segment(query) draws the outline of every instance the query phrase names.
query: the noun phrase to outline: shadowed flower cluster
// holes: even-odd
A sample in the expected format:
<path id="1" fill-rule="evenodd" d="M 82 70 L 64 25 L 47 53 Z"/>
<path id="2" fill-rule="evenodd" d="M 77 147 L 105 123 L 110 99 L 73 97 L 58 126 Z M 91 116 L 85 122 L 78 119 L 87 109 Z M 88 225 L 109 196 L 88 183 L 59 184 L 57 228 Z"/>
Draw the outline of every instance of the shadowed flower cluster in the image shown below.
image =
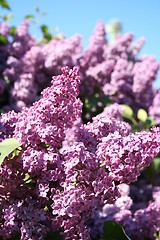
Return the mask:
<path id="1" fill-rule="evenodd" d="M 117 120 L 112 117 L 107 117 L 105 113 L 101 113 L 94 118 L 92 122 L 84 124 L 79 120 L 82 112 L 82 102 L 77 98 L 79 94 L 80 74 L 75 66 L 71 71 L 67 66 L 62 69 L 63 74 L 53 77 L 52 86 L 43 90 L 41 99 L 33 104 L 30 108 L 24 107 L 21 112 L 17 113 L 13 111 L 1 115 L 0 120 L 0 138 L 2 142 L 5 138 L 15 137 L 22 145 L 18 153 L 5 159 L 0 168 L 0 211 L 1 215 L 0 222 L 0 234 L 5 240 L 13 234 L 20 234 L 22 240 L 27 239 L 35 240 L 44 239 L 47 233 L 61 229 L 65 239 L 77 239 L 88 240 L 90 235 L 90 231 L 87 223 L 92 217 L 95 211 L 101 210 L 105 204 L 114 204 L 120 196 L 120 185 L 124 182 L 132 182 L 136 180 L 139 175 L 139 172 L 143 167 L 148 166 L 155 156 L 159 154 L 160 150 L 160 132 L 159 128 L 154 128 L 149 132 L 141 132 L 134 134 L 130 132 L 131 128 L 129 124 L 122 121 L 122 119 Z M 71 142 L 66 145 L 66 132 L 73 128 L 74 135 Z M 114 114 L 118 115 L 121 110 L 118 106 Z"/>

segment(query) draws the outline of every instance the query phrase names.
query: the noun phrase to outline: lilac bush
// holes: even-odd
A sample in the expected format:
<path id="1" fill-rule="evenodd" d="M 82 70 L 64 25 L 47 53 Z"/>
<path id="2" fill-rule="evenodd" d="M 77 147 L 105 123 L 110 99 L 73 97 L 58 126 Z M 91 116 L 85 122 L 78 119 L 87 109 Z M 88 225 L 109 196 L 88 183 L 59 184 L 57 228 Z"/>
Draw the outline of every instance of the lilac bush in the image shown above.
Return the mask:
<path id="1" fill-rule="evenodd" d="M 93 122 L 85 124 L 79 122 L 77 125 L 74 138 L 71 145 L 66 146 L 64 143 L 67 130 L 71 128 L 76 121 L 79 121 L 82 111 L 82 103 L 78 97 L 80 78 L 77 68 L 70 69 L 67 67 L 62 68 L 63 74 L 52 78 L 52 86 L 42 91 L 42 98 L 36 102 L 29 108 L 23 108 L 21 112 L 17 113 L 13 111 L 1 115 L 0 120 L 1 136 L 0 134 L 1 141 L 7 138 L 15 137 L 22 144 L 18 154 L 8 156 L 4 161 L 0 167 L 1 182 L 0 186 L 0 199 L 1 203 L 0 208 L 1 213 L 0 224 L 1 225 L 0 234 L 5 240 L 15 234 L 20 233 L 20 239 L 44 239 L 47 233 L 60 230 L 66 239 L 79 239 L 88 240 L 90 236 L 90 230 L 87 222 L 92 218 L 95 212 L 102 209 L 107 204 L 114 204 L 120 196 L 120 187 L 122 183 L 126 182 L 130 183 L 136 180 L 139 175 L 141 170 L 152 162 L 154 157 L 158 155 L 160 151 L 160 129 L 154 127 L 151 131 L 145 132 L 141 132 L 134 134 L 130 132 L 131 128 L 128 123 L 123 122 L 121 119 L 117 120 L 112 117 L 108 117 L 104 114 L 100 114 L 93 118 Z"/>
<path id="2" fill-rule="evenodd" d="M 53 75 L 56 75 L 60 73 L 62 67 L 67 65 L 71 67 L 77 64 L 77 59 L 80 55 L 82 51 L 81 38 L 78 34 L 74 36 L 69 39 L 55 39 L 46 44 L 37 45 L 35 41 L 28 32 L 28 21 L 26 18 L 17 29 L 12 41 L 8 43 L 8 48 L 7 50 L 9 55 L 7 61 L 7 65 L 4 71 L 3 70 L 4 79 L 9 80 L 10 84 L 9 89 L 9 103 L 4 108 L 5 111 L 12 110 L 20 111 L 22 107 L 29 106 L 34 102 L 40 98 L 40 93 L 45 87 L 49 86 Z"/>
<path id="3" fill-rule="evenodd" d="M 77 66 L 79 70 L 81 78 L 80 91 L 79 96 L 84 104 L 82 117 L 84 122 L 91 121 L 92 117 L 103 111 L 109 99 L 119 104 L 127 104 L 133 109 L 135 113 L 141 108 L 145 109 L 150 114 L 149 108 L 152 108 L 153 100 L 158 91 L 153 85 L 153 81 L 156 79 L 159 68 L 159 64 L 154 56 L 137 56 L 146 39 L 142 38 L 133 43 L 134 33 L 127 33 L 123 35 L 118 34 L 115 43 L 109 46 L 106 36 L 105 25 L 102 20 L 98 22 L 89 41 L 88 46 L 84 51 L 82 47 L 82 37 L 77 34 L 67 39 L 66 38 L 60 39 L 56 38 L 46 43 L 41 43 L 37 44 L 35 40 L 29 33 L 29 24 L 26 18 L 17 29 L 11 41 L 9 38 L 9 26 L 6 24 L 0 24 L 0 33 L 6 37 L 7 41 L 6 45 L 2 44 L 1 54 L 6 56 L 2 57 L 3 64 L 1 71 L 3 77 L 1 80 L 0 96 L 2 103 L 1 108 L 6 112 L 13 109 L 18 112 L 24 107 L 31 105 L 41 97 L 40 92 L 45 88 L 49 86 L 53 75 L 60 74 L 61 68 L 66 65 L 70 67 Z M 87 101 L 92 108 L 87 108 L 86 103 Z M 10 82 L 5 88 L 5 81 Z"/>
<path id="4" fill-rule="evenodd" d="M 122 225 L 129 237 L 140 239 L 146 238 L 155 239 L 154 234 L 160 230 L 159 217 L 159 199 L 160 189 L 155 186 L 143 186 L 138 188 L 134 185 L 128 186 L 137 180 L 144 168 L 149 166 L 160 152 L 160 129 L 155 127 L 142 132 L 143 126 L 135 130 L 128 122 L 124 122 L 122 117 L 125 110 L 123 104 L 129 105 L 137 118 L 134 122 L 138 120 L 138 110 L 143 108 L 149 116 L 153 117 L 156 123 L 160 123 L 159 91 L 152 85 L 158 74 L 159 64 L 154 56 L 137 56 L 146 39 L 142 38 L 133 43 L 133 33 L 118 34 L 114 44 L 109 45 L 106 36 L 104 21 L 98 22 L 90 39 L 88 47 L 83 51 L 82 44 L 82 37 L 77 34 L 73 37 L 60 39 L 56 38 L 46 43 L 38 43 L 29 33 L 29 23 L 26 18 L 17 29 L 11 39 L 9 25 L 6 23 L 0 24 L 0 35 L 3 36 L 0 45 L 0 108 L 7 113 L 0 115 L 0 142 L 9 138 L 15 138 L 22 144 L 19 150 L 6 158 L 0 167 L 1 180 L 0 185 L 0 237 L 7 239 L 15 236 L 22 240 L 32 240 L 45 239 L 48 233 L 60 232 L 66 240 L 80 239 L 84 240 L 101 238 L 104 220 L 113 220 Z"/>

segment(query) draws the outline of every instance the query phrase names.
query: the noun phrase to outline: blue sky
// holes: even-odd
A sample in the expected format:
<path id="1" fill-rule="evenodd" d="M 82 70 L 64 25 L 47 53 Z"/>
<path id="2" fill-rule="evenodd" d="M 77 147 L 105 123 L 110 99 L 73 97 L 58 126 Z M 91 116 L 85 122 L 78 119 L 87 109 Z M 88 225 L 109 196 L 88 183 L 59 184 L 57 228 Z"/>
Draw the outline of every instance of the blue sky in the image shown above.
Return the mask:
<path id="1" fill-rule="evenodd" d="M 40 12 L 46 11 L 48 15 L 42 16 L 41 15 L 39 24 L 40 26 L 44 24 L 48 26 L 53 34 L 54 27 L 58 26 L 60 31 L 64 33 L 67 38 L 77 33 L 83 36 L 83 45 L 85 49 L 88 45 L 88 41 L 98 20 L 103 20 L 106 24 L 113 18 L 119 19 L 122 24 L 123 29 L 122 33 L 130 32 L 134 33 L 135 39 L 136 40 L 142 36 L 146 37 L 146 43 L 141 51 L 140 55 L 145 54 L 157 56 L 156 57 L 159 63 L 160 61 L 160 0 L 136 0 L 132 1 L 126 0 L 117 0 L 113 1 L 103 0 L 25 0 L 8 0 L 11 10 L 14 14 L 14 16 L 10 21 L 10 25 L 18 26 L 25 16 L 29 14 L 37 15 L 36 14 L 35 8 L 39 6 Z M 38 34 L 35 27 L 32 23 L 31 26 L 30 31 L 32 35 Z M 159 74 L 158 80 L 155 81 L 155 85 L 160 88 L 160 72 Z M 0 15 L 1 14 L 9 13 L 9 11 L 1 9 Z"/>

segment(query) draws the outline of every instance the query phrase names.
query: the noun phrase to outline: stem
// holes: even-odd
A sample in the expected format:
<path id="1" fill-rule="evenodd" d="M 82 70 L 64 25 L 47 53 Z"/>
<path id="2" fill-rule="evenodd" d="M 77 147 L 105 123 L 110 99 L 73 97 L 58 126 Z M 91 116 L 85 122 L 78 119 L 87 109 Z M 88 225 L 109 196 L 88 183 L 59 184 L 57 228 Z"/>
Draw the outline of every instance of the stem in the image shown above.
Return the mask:
<path id="1" fill-rule="evenodd" d="M 102 163 L 102 164 L 97 167 L 97 168 L 90 172 L 92 173 L 96 172 L 98 170 L 104 166 L 105 166 L 105 162 Z"/>

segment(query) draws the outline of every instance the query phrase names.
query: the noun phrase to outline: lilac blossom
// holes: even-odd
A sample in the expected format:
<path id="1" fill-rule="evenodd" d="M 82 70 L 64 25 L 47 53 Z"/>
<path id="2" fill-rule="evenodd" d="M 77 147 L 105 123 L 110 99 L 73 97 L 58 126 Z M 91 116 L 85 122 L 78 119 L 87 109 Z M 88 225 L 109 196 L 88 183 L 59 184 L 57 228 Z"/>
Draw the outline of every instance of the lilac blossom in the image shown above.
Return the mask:
<path id="1" fill-rule="evenodd" d="M 10 82 L 8 88 L 4 85 L 5 81 L 1 79 L 0 91 L 3 99 L 5 91 L 8 91 L 9 99 L 4 109 L 15 109 L 18 113 L 11 111 L 0 116 L 0 142 L 7 138 L 15 137 L 22 145 L 19 155 L 6 158 L 0 168 L 0 210 L 1 214 L 0 223 L 1 227 L 0 234 L 5 239 L 16 233 L 21 233 L 21 239 L 35 240 L 44 238 L 48 232 L 52 232 L 62 228 L 64 232 L 65 239 L 80 239 L 87 240 L 93 232 L 89 232 L 88 223 L 94 215 L 105 219 L 117 221 L 125 227 L 127 233 L 131 232 L 131 237 L 140 239 L 144 236 L 152 237 L 155 232 L 159 230 L 159 202 L 158 191 L 153 195 L 153 199 L 149 198 L 142 203 L 135 204 L 129 195 L 129 190 L 123 183 L 129 183 L 136 181 L 142 169 L 150 164 L 160 151 L 160 128 L 154 128 L 150 131 L 144 132 L 131 133 L 131 125 L 122 121 L 121 115 L 123 111 L 119 103 L 129 104 L 135 112 L 141 107 L 145 108 L 158 122 L 158 117 L 152 109 L 155 105 L 157 109 L 156 99 L 158 95 L 152 84 L 156 78 L 159 66 L 154 56 L 148 56 L 137 58 L 136 54 L 140 50 L 143 40 L 137 46 L 132 44 L 133 34 L 129 33 L 119 36 L 113 46 L 108 46 L 103 21 L 98 22 L 88 47 L 82 54 L 81 37 L 77 35 L 63 40 L 56 39 L 40 46 L 35 46 L 35 41 L 28 32 L 28 21 L 24 20 L 10 43 L 0 53 L 4 54 L 4 62 L 2 69 L 5 80 Z M 82 104 L 78 96 L 82 98 L 94 93 L 94 87 L 98 87 L 100 97 L 107 95 L 115 102 L 113 105 L 105 107 L 103 112 L 93 118 L 91 123 L 83 124 L 81 120 Z M 64 74 L 51 78 L 60 73 L 61 66 Z M 148 193 L 143 189 L 140 197 Z M 152 219 L 153 225 L 149 230 L 149 224 Z M 66 64 L 70 67 L 62 67 Z M 74 65 L 78 66 L 70 70 Z M 8 37 L 7 28 L 5 33 Z M 144 226 L 148 227 L 144 231 Z"/>
<path id="2" fill-rule="evenodd" d="M 154 95 L 152 94 L 154 93 L 152 89 L 152 82 L 156 79 L 158 70 L 159 69 L 159 65 L 156 61 L 156 58 L 153 56 L 149 56 L 147 57 L 142 59 L 142 61 L 140 62 L 135 63 L 133 70 L 133 92 L 135 97 L 135 101 L 139 103 L 144 102 L 145 102 L 147 108 L 148 107 L 152 104 L 152 103 Z M 143 81 L 143 85 L 142 83 Z"/>
<path id="3" fill-rule="evenodd" d="M 102 99 L 107 95 L 113 102 L 130 105 L 136 113 L 139 108 L 144 108 L 147 112 L 152 103 L 157 90 L 153 86 L 153 81 L 156 79 L 159 67 L 155 57 L 151 56 L 147 56 L 137 57 L 137 54 L 144 42 L 144 38 L 140 38 L 137 42 L 132 43 L 134 36 L 131 32 L 123 35 L 119 35 L 113 45 L 109 46 L 106 39 L 105 25 L 103 21 L 98 21 L 91 37 L 87 48 L 83 52 L 82 43 L 82 37 L 77 34 L 67 39 L 55 39 L 45 44 L 42 43 L 36 46 L 35 41 L 28 33 L 28 21 L 25 19 L 17 29 L 12 41 L 3 47 L 2 55 L 2 69 L 5 80 L 10 81 L 10 86 L 6 88 L 9 98 L 7 98 L 3 91 L 2 95 L 3 101 L 3 109 L 6 111 L 14 109 L 18 112 L 24 107 L 31 105 L 41 97 L 40 92 L 45 88 L 49 86 L 52 76 L 59 74 L 62 67 L 67 65 L 72 69 L 74 65 L 78 67 L 81 75 L 80 94 L 81 99 L 84 100 L 85 96 L 91 95 L 95 94 L 95 88 L 99 89 L 99 95 Z M 7 36 L 7 24 L 5 33 L 2 27 L 3 32 Z M 103 107 L 106 105 L 103 103 Z"/>
<path id="4" fill-rule="evenodd" d="M 77 139 L 78 141 L 82 141 L 89 151 L 94 152 L 96 153 L 98 144 L 102 142 L 103 138 L 103 137 L 108 136 L 113 133 L 114 136 L 116 132 L 117 133 L 119 133 L 121 137 L 128 135 L 131 129 L 130 125 L 129 124 L 125 122 L 119 121 L 114 118 L 107 117 L 105 114 L 102 113 L 93 118 L 93 122 L 91 124 L 90 122 L 81 126 L 80 126 L 79 130 L 76 135 L 77 135 Z"/>
<path id="5" fill-rule="evenodd" d="M 153 118 L 157 124 L 160 124 L 160 91 L 158 91 L 155 96 L 153 100 L 152 104 L 149 108 L 148 115 L 149 113 L 149 116 L 153 117 Z"/>
<path id="6" fill-rule="evenodd" d="M 77 71 L 75 67 L 70 73 L 68 68 L 63 68 L 64 75 L 58 76 L 53 78 L 52 83 L 52 87 L 46 89 L 42 91 L 43 98 L 33 104 L 32 108 L 24 108 L 18 115 L 19 120 L 16 125 L 14 136 L 18 135 L 18 140 L 27 146 L 28 144 L 36 145 L 41 142 L 47 144 L 52 145 L 56 148 L 61 146 L 61 142 L 65 137 L 64 130 L 71 126 L 74 121 L 78 118 L 81 113 L 81 107 L 82 105 L 79 99 L 76 99 L 78 92 L 79 76 L 77 76 Z"/>
<path id="7" fill-rule="evenodd" d="M 17 56 L 12 50 L 10 55 L 7 61 L 7 67 L 3 73 L 5 78 L 11 82 L 10 89 L 10 97 L 9 101 L 10 105 L 10 109 L 13 109 L 17 111 L 21 111 L 22 107 L 29 106 L 34 102 L 40 98 L 39 92 L 40 92 L 45 88 L 49 86 L 53 75 L 60 74 L 61 68 L 67 65 L 71 67 L 77 65 L 77 59 L 81 56 L 82 50 L 81 42 L 81 38 L 78 34 L 68 39 L 61 40 L 57 39 L 51 41 L 47 44 L 43 44 L 39 46 L 35 46 L 35 44 L 33 44 L 24 52 Z M 20 36 L 17 41 L 23 42 L 22 37 L 26 30 L 26 24 L 24 30 L 23 25 L 27 23 L 25 21 L 20 29 L 17 29 L 18 33 Z M 15 40 L 12 41 L 11 45 L 13 45 Z"/>
<path id="8" fill-rule="evenodd" d="M 148 166 L 155 156 L 159 154 L 160 148 L 159 128 L 153 128 L 151 132 L 130 133 L 131 128 L 129 124 L 116 119 L 107 117 L 105 113 L 102 113 L 93 118 L 93 122 L 85 124 L 78 122 L 80 118 L 82 105 L 81 101 L 77 98 L 79 93 L 78 88 L 80 81 L 79 75 L 77 67 L 70 71 L 68 67 L 62 68 L 63 74 L 52 78 L 52 86 L 43 90 L 41 99 L 33 104 L 31 108 L 23 108 L 20 113 L 10 112 L 1 115 L 1 141 L 9 137 L 14 137 L 22 144 L 20 153 L 12 158 L 6 158 L 0 168 L 0 174 L 1 178 L 0 185 L 1 217 L 0 221 L 1 225 L 1 234 L 4 238 L 8 238 L 12 233 L 19 233 L 22 239 L 42 239 L 46 236 L 47 232 L 53 232 L 61 228 L 66 239 L 79 239 L 88 240 L 90 234 L 88 223 L 95 213 L 100 210 L 107 204 L 111 205 L 115 204 L 117 209 L 115 213 L 114 218 L 121 223 L 125 223 L 127 218 L 131 219 L 130 208 L 132 201 L 127 195 L 129 190 L 120 184 L 124 182 L 132 182 L 136 180 L 139 175 L 139 172 L 143 167 Z M 77 124 L 72 143 L 65 148 L 63 144 L 67 130 L 71 129 L 76 120 Z M 117 106 L 117 112 L 122 110 Z"/>
<path id="9" fill-rule="evenodd" d="M 107 45 L 107 42 L 105 30 L 105 25 L 103 21 L 98 21 L 96 26 L 93 32 L 93 36 L 90 37 L 89 44 L 88 48 L 85 51 L 81 59 L 80 60 L 80 65 L 81 67 L 86 69 L 90 66 L 94 66 L 98 63 L 100 63 L 104 61 L 105 59 L 104 53 L 105 53 Z"/>
<path id="10" fill-rule="evenodd" d="M 3 22 L 5 23 L 0 23 L 0 34 L 2 35 L 7 39 L 9 37 L 10 33 L 10 27 L 8 23 L 9 22 Z"/>
<path id="11" fill-rule="evenodd" d="M 132 43 L 130 48 L 131 54 L 133 57 L 136 57 L 137 55 L 140 51 L 144 44 L 146 40 L 144 37 L 141 37 L 141 38 L 136 41 L 137 42 Z"/>
<path id="12" fill-rule="evenodd" d="M 105 163 L 106 167 L 109 171 L 109 175 L 112 177 L 114 181 L 118 181 L 122 182 L 122 179 L 129 183 L 136 181 L 139 174 L 139 170 L 143 169 L 143 167 L 148 166 L 151 162 L 153 157 L 157 156 L 160 150 L 159 146 L 157 144 L 159 141 L 159 134 L 155 133 L 153 138 L 152 132 L 147 132 L 143 131 L 141 132 L 136 132 L 135 134 L 131 133 L 126 136 L 122 136 L 117 132 L 109 134 L 107 137 L 102 138 L 102 142 L 97 146 L 97 155 L 100 160 L 100 164 Z M 155 150 L 153 150 L 153 146 L 155 146 Z"/>
<path id="13" fill-rule="evenodd" d="M 16 32 L 13 38 L 12 45 L 11 43 L 10 51 L 11 55 L 17 58 L 19 58 L 25 54 L 34 44 L 35 46 L 35 40 L 29 33 L 29 21 L 26 19 L 24 19 L 21 24 L 16 30 Z"/>
<path id="14" fill-rule="evenodd" d="M 117 223 L 121 224 L 128 236 L 132 239 L 136 239 L 140 240 L 146 237 L 150 239 L 156 239 L 153 236 L 156 232 L 160 230 L 159 213 L 160 209 L 159 205 L 159 201 L 160 191 L 159 187 L 143 186 L 139 188 L 133 185 L 129 186 L 125 184 L 119 185 L 120 189 L 121 197 L 117 199 L 114 204 L 106 204 L 101 211 L 95 211 L 93 218 L 88 222 L 88 225 L 91 229 L 90 234 L 92 237 L 92 239 L 100 239 L 103 235 L 103 223 L 108 220 L 116 221 Z M 129 189 L 125 193 L 121 192 L 121 188 Z M 147 195 L 148 191 L 150 194 L 150 196 Z M 132 194 L 130 196 L 130 190 Z M 134 193 L 132 192 L 134 188 Z"/>

